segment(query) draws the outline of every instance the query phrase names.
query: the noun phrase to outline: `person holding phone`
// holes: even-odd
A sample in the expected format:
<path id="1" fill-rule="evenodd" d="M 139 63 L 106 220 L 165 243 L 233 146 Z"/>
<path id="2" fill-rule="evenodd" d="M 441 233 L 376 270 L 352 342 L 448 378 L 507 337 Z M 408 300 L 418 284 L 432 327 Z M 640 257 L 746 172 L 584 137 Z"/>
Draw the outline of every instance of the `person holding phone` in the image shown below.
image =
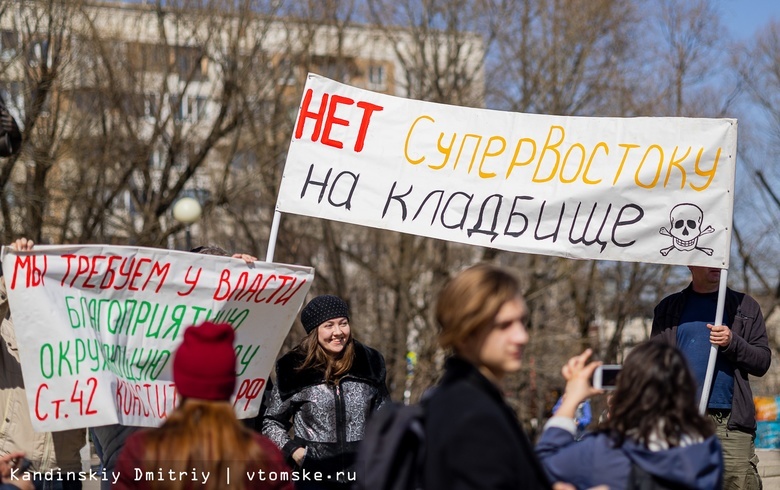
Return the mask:
<path id="1" fill-rule="evenodd" d="M 0 486 L 0 490 L 34 490 L 35 487 L 32 481 L 24 480 L 20 473 L 28 470 L 30 466 L 30 462 L 24 458 L 24 452 L 14 452 L 1 457 L 0 458 Z M 18 471 L 14 472 L 15 468 Z"/>
<path id="2" fill-rule="evenodd" d="M 592 387 L 591 380 L 600 362 L 588 362 L 592 350 L 572 358 L 561 369 L 567 383 L 561 405 L 548 422 L 536 447 L 536 452 L 550 478 L 569 482 L 577 488 L 588 488 L 603 485 L 613 488 L 633 488 L 630 482 L 649 481 L 672 488 L 701 489 L 721 489 L 723 480 L 723 461 L 721 446 L 712 423 L 698 411 L 694 380 L 683 354 L 673 346 L 656 342 L 645 342 L 632 349 L 626 358 L 610 400 L 609 415 L 595 432 L 584 435 L 580 441 L 575 441 L 576 426 L 573 419 L 579 403 L 604 391 Z"/>

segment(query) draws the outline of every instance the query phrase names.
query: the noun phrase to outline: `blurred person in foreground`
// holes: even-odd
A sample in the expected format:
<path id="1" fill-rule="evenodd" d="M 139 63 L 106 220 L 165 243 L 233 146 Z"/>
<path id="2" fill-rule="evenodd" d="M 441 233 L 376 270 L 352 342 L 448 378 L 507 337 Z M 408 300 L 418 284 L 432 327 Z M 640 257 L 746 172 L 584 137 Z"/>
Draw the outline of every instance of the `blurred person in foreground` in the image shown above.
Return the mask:
<path id="1" fill-rule="evenodd" d="M 235 334 L 231 325 L 206 322 L 198 326 L 188 327 L 174 356 L 173 367 L 173 379 L 182 401 L 159 428 L 139 430 L 128 437 L 119 456 L 116 468 L 120 476 L 114 488 L 121 489 L 195 488 L 216 489 L 223 488 L 293 490 L 288 468 L 281 453 L 271 441 L 246 427 L 236 417 L 230 400 L 236 385 L 236 357 L 234 347 Z"/>
<path id="2" fill-rule="evenodd" d="M 436 308 L 436 319 L 440 329 L 439 341 L 442 347 L 453 351 L 453 355 L 447 359 L 442 382 L 430 391 L 425 401 L 426 439 L 423 487 L 427 490 L 492 489 L 547 489 L 551 486 L 513 409 L 507 404 L 503 394 L 503 382 L 507 375 L 521 370 L 524 346 L 530 341 L 527 329 L 528 311 L 517 280 L 509 274 L 491 265 L 481 264 L 469 268 L 459 274 L 446 285 L 439 295 Z M 558 484 L 555 488 L 572 488 Z"/>
<path id="3" fill-rule="evenodd" d="M 592 375 L 600 362 L 587 362 L 591 354 L 590 349 L 568 361 L 561 371 L 567 383 L 562 404 L 548 422 L 535 450 L 550 477 L 570 482 L 577 488 L 588 488 L 598 485 L 605 485 L 610 488 L 635 488 L 629 483 L 643 481 L 666 485 L 662 488 L 716 490 L 721 488 L 723 480 L 723 461 L 720 443 L 710 420 L 699 413 L 695 396 L 695 382 L 682 353 L 672 346 L 655 342 L 645 342 L 632 349 L 626 358 L 610 400 L 609 415 L 596 432 L 585 434 L 580 441 L 575 441 L 576 425 L 573 419 L 577 405 L 592 396 L 603 393 L 591 386 Z"/>

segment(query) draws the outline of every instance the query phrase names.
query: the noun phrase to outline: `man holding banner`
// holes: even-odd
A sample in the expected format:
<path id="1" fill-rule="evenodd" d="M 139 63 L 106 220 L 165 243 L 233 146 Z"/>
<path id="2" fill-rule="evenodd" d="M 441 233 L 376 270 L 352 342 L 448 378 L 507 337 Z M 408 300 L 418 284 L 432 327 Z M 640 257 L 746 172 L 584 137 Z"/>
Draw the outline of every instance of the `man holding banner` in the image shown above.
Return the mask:
<path id="1" fill-rule="evenodd" d="M 748 375 L 763 376 L 769 368 L 771 357 L 764 320 L 758 303 L 747 294 L 727 289 L 723 322 L 712 321 L 716 316 L 716 308 L 721 270 L 717 268 L 689 266 L 692 276 L 692 283 L 684 290 L 664 298 L 655 309 L 651 335 L 680 348 L 686 356 L 697 379 L 701 394 L 705 377 L 710 344 L 718 345 L 718 355 L 710 395 L 707 402 L 707 412 L 715 424 L 723 447 L 725 468 L 724 489 L 761 489 L 761 481 L 756 468 L 758 462 L 754 444 L 756 425 L 755 410 Z"/>
<path id="2" fill-rule="evenodd" d="M 32 470 L 43 471 L 59 467 L 63 472 L 73 471 L 78 472 L 82 470 L 80 450 L 86 443 L 86 429 L 74 429 L 62 431 L 42 432 L 35 431 L 33 427 L 23 379 L 15 328 L 11 316 L 6 288 L 5 278 L 0 275 L 0 309 L 2 344 L 0 351 L 0 407 L 2 411 L 0 421 L 0 456 L 19 451 L 24 451 L 27 458 L 33 463 Z M 10 246 L 17 251 L 32 250 L 34 242 L 21 238 Z M 62 481 L 63 489 L 82 489 L 82 481 Z"/>

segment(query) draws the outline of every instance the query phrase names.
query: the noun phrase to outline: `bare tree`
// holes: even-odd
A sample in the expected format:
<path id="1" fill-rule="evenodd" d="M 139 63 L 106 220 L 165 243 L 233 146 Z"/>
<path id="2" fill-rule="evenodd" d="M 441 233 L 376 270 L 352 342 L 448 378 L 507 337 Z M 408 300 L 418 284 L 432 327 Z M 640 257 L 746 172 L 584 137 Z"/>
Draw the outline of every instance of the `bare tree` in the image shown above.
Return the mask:
<path id="1" fill-rule="evenodd" d="M 68 109 L 59 96 L 58 91 L 61 75 L 67 63 L 65 55 L 69 42 L 67 26 L 80 7 L 78 2 L 55 2 L 51 1 L 4 7 L 3 24 L 8 26 L 7 38 L 13 40 L 12 56 L 4 62 L 3 73 L 16 79 L 6 98 L 9 105 L 16 106 L 23 104 L 25 109 L 21 123 L 24 133 L 21 153 L 0 163 L 0 187 L 3 191 L 0 205 L 4 226 L 3 238 L 7 244 L 14 236 L 15 227 L 21 227 L 25 235 L 41 241 L 51 191 L 47 184 L 56 162 L 66 150 L 65 142 L 69 134 L 64 127 L 70 117 Z"/>

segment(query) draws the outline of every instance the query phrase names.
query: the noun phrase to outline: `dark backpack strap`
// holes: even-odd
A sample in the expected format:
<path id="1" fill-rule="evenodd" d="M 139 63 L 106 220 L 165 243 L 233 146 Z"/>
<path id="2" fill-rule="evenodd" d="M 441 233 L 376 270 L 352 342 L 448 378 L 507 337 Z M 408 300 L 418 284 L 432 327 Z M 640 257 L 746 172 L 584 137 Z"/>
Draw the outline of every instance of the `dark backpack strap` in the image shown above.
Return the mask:
<path id="1" fill-rule="evenodd" d="M 422 404 L 406 406 L 398 403 L 388 403 L 374 413 L 368 423 L 357 455 L 357 482 L 355 488 L 361 490 L 407 490 L 419 487 L 421 470 L 424 459 L 424 426 L 423 422 L 424 410 Z"/>

